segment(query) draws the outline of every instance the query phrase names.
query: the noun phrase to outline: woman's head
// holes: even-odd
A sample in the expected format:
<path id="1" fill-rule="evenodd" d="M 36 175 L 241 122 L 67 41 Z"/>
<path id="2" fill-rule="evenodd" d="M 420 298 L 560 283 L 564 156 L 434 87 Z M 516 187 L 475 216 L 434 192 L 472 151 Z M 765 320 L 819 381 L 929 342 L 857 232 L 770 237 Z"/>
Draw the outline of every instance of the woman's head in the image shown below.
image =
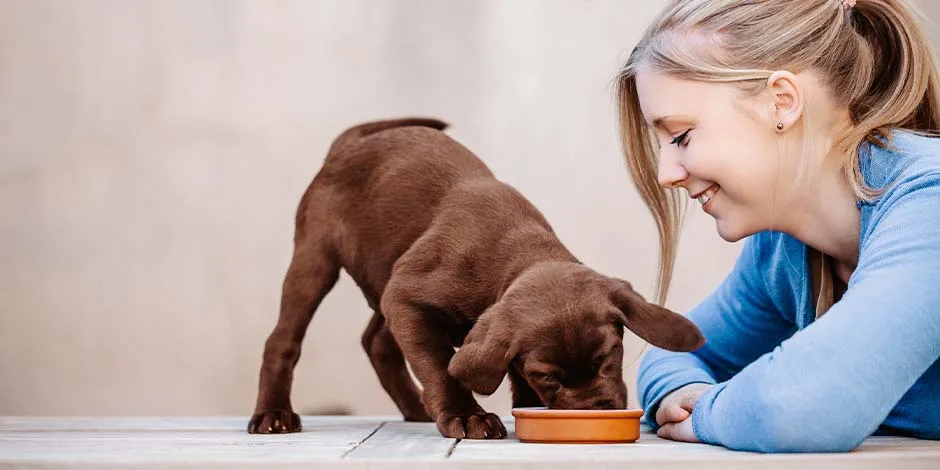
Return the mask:
<path id="1" fill-rule="evenodd" d="M 639 106 L 657 147 L 657 183 L 664 188 L 683 188 L 715 219 L 719 234 L 728 241 L 736 241 L 750 234 L 769 228 L 791 231 L 803 222 L 802 217 L 785 217 L 784 214 L 800 214 L 809 203 L 802 191 L 793 191 L 798 174 L 814 160 L 799 158 L 803 145 L 793 145 L 796 139 L 810 147 L 823 147 L 832 129 L 848 129 L 850 120 L 847 110 L 832 100 L 825 91 L 820 79 L 810 72 L 795 74 L 785 71 L 771 73 L 763 90 L 755 94 L 742 90 L 738 84 L 682 80 L 645 65 L 636 72 L 635 81 Z M 787 137 L 804 134 L 815 136 L 816 140 Z M 813 115 L 812 123 L 801 117 Z"/>
<path id="2" fill-rule="evenodd" d="M 785 211 L 795 188 L 823 164 L 840 170 L 861 200 L 874 194 L 864 185 L 858 169 L 857 148 L 864 140 L 886 134 L 894 127 L 933 132 L 940 130 L 940 83 L 930 44 L 914 17 L 912 8 L 901 0 L 859 0 L 852 6 L 840 0 L 806 0 L 798 2 L 775 0 L 680 0 L 672 2 L 649 27 L 617 79 L 623 147 L 637 188 L 656 219 L 660 234 L 661 260 L 659 300 L 664 302 L 672 272 L 683 203 L 676 189 L 683 187 L 692 195 L 715 196 L 704 208 L 716 218 L 720 235 L 731 241 L 774 226 L 774 210 Z"/>

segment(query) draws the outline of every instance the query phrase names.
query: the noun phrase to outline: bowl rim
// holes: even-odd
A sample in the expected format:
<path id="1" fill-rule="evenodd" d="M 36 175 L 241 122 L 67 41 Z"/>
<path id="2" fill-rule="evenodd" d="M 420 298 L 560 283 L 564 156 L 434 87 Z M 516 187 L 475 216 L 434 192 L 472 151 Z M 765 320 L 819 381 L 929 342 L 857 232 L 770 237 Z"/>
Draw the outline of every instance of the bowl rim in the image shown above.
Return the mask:
<path id="1" fill-rule="evenodd" d="M 551 409 L 544 407 L 521 407 L 511 409 L 512 415 L 517 418 L 561 419 L 571 419 L 569 418 L 581 419 L 585 418 L 594 419 L 629 418 L 640 418 L 645 412 L 641 409 L 594 410 L 573 410 Z"/>

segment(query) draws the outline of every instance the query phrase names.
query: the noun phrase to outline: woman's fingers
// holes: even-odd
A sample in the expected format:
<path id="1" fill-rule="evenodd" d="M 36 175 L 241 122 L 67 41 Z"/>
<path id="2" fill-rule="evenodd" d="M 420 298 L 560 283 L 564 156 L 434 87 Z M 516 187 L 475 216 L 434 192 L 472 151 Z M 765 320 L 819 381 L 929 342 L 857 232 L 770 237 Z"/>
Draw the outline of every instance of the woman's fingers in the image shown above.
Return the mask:
<path id="1" fill-rule="evenodd" d="M 657 431 L 657 436 L 666 439 L 673 439 L 672 434 L 673 428 L 674 430 L 675 424 L 670 422 L 669 424 L 665 424 L 660 427 Z"/>
<path id="2" fill-rule="evenodd" d="M 674 404 L 667 404 L 660 407 L 656 415 L 656 420 L 658 424 L 674 423 L 682 421 L 686 419 L 690 416 L 690 410 L 686 410 L 681 406 Z"/>
<path id="3" fill-rule="evenodd" d="M 696 403 L 699 398 L 704 392 L 704 390 L 694 393 L 683 396 L 679 403 L 679 407 L 690 413 L 692 412 Z"/>
<path id="4" fill-rule="evenodd" d="M 699 441 L 693 430 L 691 419 L 689 419 L 675 423 L 669 423 L 662 426 L 657 430 L 657 435 L 661 438 L 684 442 L 699 442 Z"/>

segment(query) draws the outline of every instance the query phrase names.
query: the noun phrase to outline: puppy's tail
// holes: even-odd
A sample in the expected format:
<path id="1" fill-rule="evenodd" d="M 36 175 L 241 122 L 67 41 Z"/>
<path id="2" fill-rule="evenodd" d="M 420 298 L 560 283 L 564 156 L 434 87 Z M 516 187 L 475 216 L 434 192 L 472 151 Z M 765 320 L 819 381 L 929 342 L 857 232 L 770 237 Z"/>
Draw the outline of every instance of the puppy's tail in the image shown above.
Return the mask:
<path id="1" fill-rule="evenodd" d="M 366 136 L 390 129 L 402 127 L 413 126 L 425 127 L 443 131 L 449 126 L 446 122 L 431 118 L 421 118 L 415 117 L 367 122 L 347 129 L 336 138 L 330 148 L 329 154 L 333 154 L 341 148 Z"/>

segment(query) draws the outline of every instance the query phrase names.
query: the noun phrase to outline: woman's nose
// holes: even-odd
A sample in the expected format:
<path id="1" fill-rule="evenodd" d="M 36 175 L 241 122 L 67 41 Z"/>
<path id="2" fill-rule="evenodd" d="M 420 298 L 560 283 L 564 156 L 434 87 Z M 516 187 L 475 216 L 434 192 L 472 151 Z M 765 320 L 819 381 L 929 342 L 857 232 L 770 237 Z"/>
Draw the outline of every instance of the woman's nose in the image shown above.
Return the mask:
<path id="1" fill-rule="evenodd" d="M 682 183 L 686 181 L 689 177 L 689 173 L 686 169 L 671 152 L 661 152 L 659 157 L 658 172 L 658 180 L 660 185 L 666 188 L 674 189 L 682 186 Z"/>

